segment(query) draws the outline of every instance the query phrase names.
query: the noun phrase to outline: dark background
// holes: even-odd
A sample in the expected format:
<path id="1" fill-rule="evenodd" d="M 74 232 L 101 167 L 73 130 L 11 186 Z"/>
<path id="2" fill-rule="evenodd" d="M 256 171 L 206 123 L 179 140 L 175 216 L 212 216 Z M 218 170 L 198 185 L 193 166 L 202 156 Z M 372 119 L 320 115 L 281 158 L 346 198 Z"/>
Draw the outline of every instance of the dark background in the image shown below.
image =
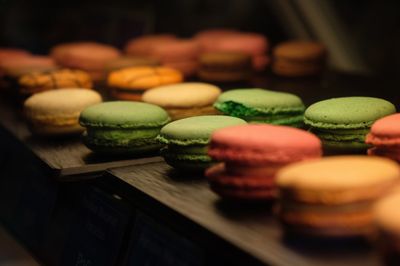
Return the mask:
<path id="1" fill-rule="evenodd" d="M 121 48 L 126 41 L 133 37 L 148 33 L 161 33 L 165 32 L 174 33 L 182 37 L 189 37 L 198 31 L 208 28 L 221 27 L 235 28 L 240 30 L 257 32 L 267 35 L 272 44 L 290 38 L 279 18 L 281 14 L 270 7 L 276 2 L 272 0 L 161 0 L 59 1 L 0 0 L 0 46 L 11 46 L 25 48 L 35 53 L 46 54 L 49 48 L 58 43 L 79 40 L 92 40 L 111 44 Z M 368 67 L 376 74 L 387 75 L 400 74 L 400 1 L 382 1 L 378 0 L 360 1 L 348 1 L 320 0 L 329 2 L 334 8 L 338 17 L 347 28 Z M 280 1 L 296 1 L 294 0 L 276 0 Z"/>

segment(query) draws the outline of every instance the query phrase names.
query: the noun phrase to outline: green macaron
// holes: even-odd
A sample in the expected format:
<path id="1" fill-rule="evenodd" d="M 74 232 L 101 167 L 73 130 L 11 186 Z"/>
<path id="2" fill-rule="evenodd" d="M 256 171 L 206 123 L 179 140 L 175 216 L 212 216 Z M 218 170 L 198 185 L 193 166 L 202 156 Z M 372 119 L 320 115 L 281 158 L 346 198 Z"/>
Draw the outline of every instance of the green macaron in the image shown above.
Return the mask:
<path id="1" fill-rule="evenodd" d="M 370 97 L 341 97 L 321 101 L 313 104 L 306 109 L 304 117 L 304 123 L 310 127 L 311 131 L 318 135 L 322 142 L 326 153 L 362 153 L 366 151 L 365 137 L 368 133 L 373 122 L 380 118 L 396 112 L 395 106 L 391 103 L 383 99 Z"/>
<path id="2" fill-rule="evenodd" d="M 189 170 L 198 171 L 204 169 L 212 164 L 212 160 L 207 154 L 207 146 L 210 140 L 211 135 L 215 130 L 226 127 L 235 125 L 246 124 L 246 121 L 235 117 L 216 115 L 212 116 L 198 116 L 177 120 L 168 124 L 162 128 L 158 137 L 157 138 L 160 142 L 168 145 L 161 152 L 166 162 L 175 168 L 183 170 Z"/>
<path id="3" fill-rule="evenodd" d="M 214 107 L 223 113 L 227 115 L 241 118 L 249 122 L 258 123 L 268 123 L 272 124 L 293 126 L 298 127 L 302 125 L 305 107 L 301 99 L 297 96 L 293 94 L 256 88 L 248 89 L 238 89 L 232 90 L 222 93 L 214 104 Z"/>
<path id="4" fill-rule="evenodd" d="M 82 126 L 86 128 L 83 136 L 85 145 L 95 152 L 110 154 L 138 154 L 158 150 L 161 146 L 156 138 L 160 131 L 161 127 L 168 123 L 170 119 L 166 111 L 160 107 L 150 104 L 138 102 L 118 101 L 107 102 L 91 106 L 86 109 L 81 113 L 79 121 Z"/>

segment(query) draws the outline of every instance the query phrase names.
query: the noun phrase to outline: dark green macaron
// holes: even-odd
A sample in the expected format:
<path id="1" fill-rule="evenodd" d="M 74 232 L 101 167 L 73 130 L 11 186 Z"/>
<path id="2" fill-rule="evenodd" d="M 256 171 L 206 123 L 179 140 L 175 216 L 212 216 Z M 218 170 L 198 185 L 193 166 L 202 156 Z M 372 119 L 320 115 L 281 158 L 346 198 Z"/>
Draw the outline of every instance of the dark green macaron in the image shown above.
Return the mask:
<path id="1" fill-rule="evenodd" d="M 251 88 L 247 89 L 237 89 L 228 91 L 221 94 L 213 106 L 223 113 L 227 115 L 241 118 L 249 122 L 260 123 L 268 123 L 272 124 L 294 126 L 298 127 L 302 125 L 305 107 L 301 99 L 297 96 L 293 94 L 256 88 Z"/>
<path id="2" fill-rule="evenodd" d="M 84 110 L 80 116 L 80 124 L 87 129 L 84 133 L 84 142 L 89 148 L 95 152 L 110 154 L 138 154 L 147 152 L 157 150 L 161 147 L 156 138 L 159 133 L 162 126 L 169 122 L 170 118 L 165 110 L 155 105 L 140 102 L 118 101 L 107 102 L 91 106 Z"/>
<path id="3" fill-rule="evenodd" d="M 167 144 L 167 147 L 163 149 L 161 153 L 163 156 L 166 162 L 175 168 L 183 170 L 192 170 L 196 171 L 204 169 L 212 164 L 212 160 L 207 154 L 207 146 L 210 140 L 211 135 L 215 130 L 226 127 L 235 125 L 246 124 L 244 120 L 238 118 L 218 115 L 210 116 L 198 116 L 177 120 L 168 124 L 161 129 L 160 134 L 157 138 L 161 143 Z"/>
<path id="4" fill-rule="evenodd" d="M 313 104 L 306 109 L 304 117 L 304 123 L 310 127 L 312 132 L 316 133 L 322 141 L 326 153 L 362 153 L 366 151 L 365 137 L 368 133 L 373 122 L 380 118 L 396 112 L 395 106 L 391 103 L 383 99 L 370 97 L 341 97 L 321 101 Z"/>

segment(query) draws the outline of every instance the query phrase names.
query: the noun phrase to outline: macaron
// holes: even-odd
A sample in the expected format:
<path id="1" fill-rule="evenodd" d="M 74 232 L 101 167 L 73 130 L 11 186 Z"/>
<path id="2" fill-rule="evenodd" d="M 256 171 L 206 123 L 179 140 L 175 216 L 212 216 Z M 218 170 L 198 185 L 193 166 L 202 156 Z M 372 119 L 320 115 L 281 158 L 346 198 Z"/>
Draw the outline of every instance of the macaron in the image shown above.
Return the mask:
<path id="1" fill-rule="evenodd" d="M 163 107 L 169 114 L 172 120 L 176 120 L 193 116 L 218 114 L 217 110 L 213 107 L 213 104 L 220 94 L 221 92 L 220 88 L 211 84 L 198 82 L 185 82 L 176 84 L 159 86 L 152 89 L 148 90 L 143 94 L 142 99 L 145 102 L 157 105 Z"/>
<path id="2" fill-rule="evenodd" d="M 88 73 L 80 70 L 62 69 L 53 70 L 40 72 L 33 72 L 24 75 L 20 77 L 18 81 L 19 85 L 19 91 L 23 96 L 27 96 L 43 91 L 62 88 L 71 88 L 69 87 L 85 88 L 92 89 L 92 81 Z"/>
<path id="3" fill-rule="evenodd" d="M 177 70 L 165 67 L 130 67 L 112 71 L 109 75 L 107 81 L 108 86 L 111 90 L 111 94 L 114 98 L 122 100 L 127 100 L 140 101 L 142 97 L 142 93 L 146 90 L 159 86 L 164 85 L 178 83 L 183 81 L 183 75 Z"/>
<path id="4" fill-rule="evenodd" d="M 208 52 L 200 55 L 199 60 L 200 65 L 197 74 L 200 79 L 205 81 L 222 82 L 233 82 L 244 81 L 250 78 L 251 70 L 251 58 L 248 54 L 237 52 Z"/>
<path id="5" fill-rule="evenodd" d="M 278 214 L 286 232 L 308 236 L 329 238 L 336 237 L 357 237 L 368 236 L 374 231 L 372 207 L 375 202 L 389 192 L 394 185 L 399 184 L 400 170 L 397 162 L 384 158 L 359 155 L 355 156 L 333 156 L 320 159 L 292 164 L 280 170 L 277 175 L 276 183 L 279 189 L 279 210 Z"/>
<path id="6" fill-rule="evenodd" d="M 156 139 L 162 127 L 170 120 L 166 111 L 160 107 L 150 104 L 138 102 L 120 101 L 113 101 L 99 104 L 89 107 L 82 112 L 79 119 L 80 123 L 86 130 L 83 135 L 84 142 L 88 148 L 95 152 L 110 155 L 116 154 L 125 155 L 147 153 L 153 151 L 157 151 L 161 146 Z"/>
<path id="7" fill-rule="evenodd" d="M 375 121 L 371 128 L 370 133 L 366 137 L 366 143 L 373 147 L 368 150 L 368 154 L 371 155 L 384 156 L 400 162 L 400 114 L 396 113 L 379 119 Z"/>
<path id="8" fill-rule="evenodd" d="M 124 57 L 119 57 L 108 61 L 105 65 L 105 69 L 107 73 L 116 70 L 129 67 L 146 66 L 157 66 L 161 63 L 159 61 L 153 58 L 142 56 L 122 56 Z"/>
<path id="9" fill-rule="evenodd" d="M 78 88 L 65 88 L 61 89 L 41 92 L 33 95 L 24 102 L 24 113 L 30 125 L 31 131 L 35 134 L 45 136 L 54 136 L 74 134 L 83 132 L 83 128 L 79 125 L 78 120 L 80 113 L 87 107 L 101 102 L 102 100 L 101 96 L 96 91 Z"/>
<path id="10" fill-rule="evenodd" d="M 138 56 L 149 56 L 154 47 L 157 46 L 162 45 L 166 43 L 175 41 L 177 38 L 175 35 L 171 34 L 155 34 L 151 35 L 146 35 L 134 38 L 129 40 L 126 44 L 124 48 L 125 53 L 129 55 Z"/>
<path id="11" fill-rule="evenodd" d="M 53 59 L 47 56 L 32 55 L 28 56 L 24 56 L 15 58 L 10 58 L 0 61 L 0 72 L 7 76 L 11 78 L 16 79 L 23 75 L 31 72 L 40 71 L 46 71 L 53 70 L 58 68 L 56 64 Z"/>
<path id="12" fill-rule="evenodd" d="M 399 210 L 400 202 L 400 193 L 394 193 L 387 196 L 380 200 L 374 205 L 373 212 L 374 223 L 377 229 L 377 233 L 376 246 L 378 249 L 385 265 L 391 266 L 395 266 L 400 264 L 400 214 Z"/>
<path id="13" fill-rule="evenodd" d="M 383 99 L 370 97 L 341 97 L 321 101 L 313 104 L 306 109 L 304 116 L 304 123 L 310 127 L 311 131 L 318 135 L 322 141 L 325 151 L 329 154 L 352 153 L 365 153 L 368 146 L 365 142 L 365 137 L 368 133 L 372 124 L 378 119 L 396 112 L 395 106 L 391 103 Z"/>
<path id="14" fill-rule="evenodd" d="M 213 160 L 207 155 L 207 147 L 212 133 L 216 130 L 225 127 L 234 125 L 247 124 L 244 120 L 232 117 L 214 115 L 216 116 L 199 116 L 186 118 L 175 121 L 168 124 L 162 128 L 157 139 L 163 144 L 166 144 L 166 148 L 162 149 L 161 153 L 167 163 L 177 169 L 185 171 L 201 171 L 212 164 Z"/>
<path id="15" fill-rule="evenodd" d="M 291 127 L 259 124 L 255 125 L 242 125 L 223 128 L 215 131 L 212 135 L 208 153 L 211 158 L 222 163 L 207 169 L 206 174 L 210 184 L 211 189 L 223 198 L 241 200 L 269 200 L 276 197 L 275 176 L 277 171 L 286 165 L 295 162 L 317 158 L 322 155 L 321 143 L 319 139 L 309 132 Z"/>
<path id="16" fill-rule="evenodd" d="M 297 96 L 293 94 L 256 88 L 250 88 L 248 89 L 238 89 L 227 91 L 221 94 L 214 105 L 215 108 L 224 114 L 241 118 L 249 122 L 258 123 L 267 123 L 281 125 L 288 125 L 298 127 L 302 126 L 303 114 L 305 107 L 301 99 Z"/>
<path id="17" fill-rule="evenodd" d="M 297 77 L 315 75 L 322 71 L 326 60 L 326 56 L 327 52 L 324 45 L 318 42 L 298 40 L 281 43 L 276 46 L 273 52 L 273 60 L 272 71 L 277 75 L 289 77 Z"/>
<path id="18" fill-rule="evenodd" d="M 52 48 L 51 53 L 52 58 L 60 65 L 67 68 L 74 68 L 83 70 L 89 73 L 94 81 L 100 81 L 106 78 L 105 66 L 107 62 L 120 56 L 120 51 L 112 46 L 104 44 L 92 42 L 76 42 L 72 43 L 61 44 L 56 46 Z"/>

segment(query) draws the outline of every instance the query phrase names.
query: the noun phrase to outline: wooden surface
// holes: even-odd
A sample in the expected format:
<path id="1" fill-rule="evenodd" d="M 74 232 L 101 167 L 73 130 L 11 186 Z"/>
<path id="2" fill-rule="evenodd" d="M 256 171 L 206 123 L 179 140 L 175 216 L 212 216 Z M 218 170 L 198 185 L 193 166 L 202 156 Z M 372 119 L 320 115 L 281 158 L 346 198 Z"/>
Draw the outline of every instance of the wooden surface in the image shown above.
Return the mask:
<path id="1" fill-rule="evenodd" d="M 276 220 L 271 213 L 271 206 L 267 204 L 252 205 L 223 201 L 209 189 L 205 180 L 201 178 L 192 178 L 187 175 L 177 173 L 163 162 L 152 163 L 109 170 L 109 179 L 117 179 L 125 187 L 125 191 L 142 209 L 151 208 L 161 223 L 178 224 L 179 218 L 185 221 L 177 228 L 187 228 L 189 232 L 182 232 L 188 235 L 196 233 L 190 229 L 192 224 L 202 227 L 203 231 L 197 232 L 203 239 L 206 245 L 212 245 L 214 237 L 221 239 L 223 244 L 217 247 L 223 249 L 224 244 L 236 246 L 239 251 L 227 255 L 233 258 L 238 253 L 243 253 L 241 257 L 248 257 L 252 264 L 257 262 L 251 261 L 251 256 L 266 265 L 289 266 L 311 266 L 315 265 L 336 266 L 371 266 L 380 265 L 378 257 L 374 250 L 366 243 L 358 239 L 334 241 L 311 241 L 307 239 L 296 238 L 284 235 Z M 245 265 L 250 265 L 249 262 L 244 261 Z M 130 190 L 125 184 L 131 185 Z M 150 204 L 153 200 L 157 204 Z M 192 239 L 197 237 L 192 235 Z"/>
<path id="2" fill-rule="evenodd" d="M 103 171 L 109 168 L 125 166 L 143 162 L 160 161 L 162 158 L 148 155 L 147 158 L 129 158 L 105 157 L 97 156 L 82 144 L 79 136 L 67 138 L 42 138 L 34 136 L 31 134 L 23 118 L 21 109 L 16 107 L 18 107 L 18 103 L 13 102 L 6 98 L 0 98 L 0 124 L 8 131 L 19 141 L 32 151 L 33 155 L 37 157 L 42 161 L 53 171 L 53 175 L 60 181 L 68 181 L 79 180 L 96 177 Z M 10 141 L 3 138 L 1 141 Z"/>

